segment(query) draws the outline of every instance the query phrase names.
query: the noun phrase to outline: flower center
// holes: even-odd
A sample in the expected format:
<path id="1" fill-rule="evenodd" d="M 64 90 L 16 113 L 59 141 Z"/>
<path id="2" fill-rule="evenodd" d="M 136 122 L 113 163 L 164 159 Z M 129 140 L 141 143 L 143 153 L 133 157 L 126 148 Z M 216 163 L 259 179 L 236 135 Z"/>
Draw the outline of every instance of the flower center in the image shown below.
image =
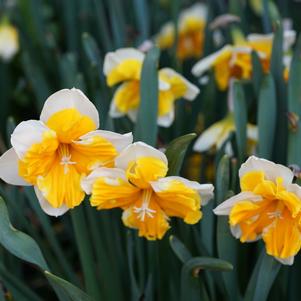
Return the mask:
<path id="1" fill-rule="evenodd" d="M 137 213 L 137 218 L 141 221 L 143 222 L 144 221 L 146 216 L 150 218 L 153 218 L 156 211 L 150 208 L 149 207 L 150 202 L 152 194 L 152 190 L 150 189 L 144 189 L 142 195 L 142 202 L 141 207 L 134 207 L 134 212 Z"/>
<path id="2" fill-rule="evenodd" d="M 65 144 L 61 144 L 58 149 L 58 155 L 60 159 L 60 165 L 63 165 L 64 169 L 64 174 L 68 174 L 69 170 L 69 165 L 73 165 L 77 164 L 76 162 L 72 161 L 71 160 L 71 155 L 69 150 L 69 146 Z"/>

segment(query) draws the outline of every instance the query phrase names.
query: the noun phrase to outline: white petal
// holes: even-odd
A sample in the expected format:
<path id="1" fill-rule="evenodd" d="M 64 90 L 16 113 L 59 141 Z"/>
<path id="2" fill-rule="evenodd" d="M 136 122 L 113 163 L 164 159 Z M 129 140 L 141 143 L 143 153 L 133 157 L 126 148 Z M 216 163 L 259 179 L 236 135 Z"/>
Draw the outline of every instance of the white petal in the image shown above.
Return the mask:
<path id="1" fill-rule="evenodd" d="M 273 257 L 282 264 L 285 265 L 293 265 L 294 261 L 294 256 L 290 256 L 292 257 L 285 258 L 285 259 L 277 257 Z"/>
<path id="2" fill-rule="evenodd" d="M 158 117 L 157 122 L 159 126 L 167 128 L 171 126 L 174 120 L 175 116 L 174 110 L 173 108 L 170 112 L 164 115 Z"/>
<path id="3" fill-rule="evenodd" d="M 201 197 L 202 203 L 203 206 L 207 204 L 209 200 L 213 198 L 214 194 L 213 195 L 214 187 L 212 184 L 201 184 L 195 181 L 191 181 L 182 177 L 176 176 L 170 176 L 168 177 L 162 178 L 156 181 L 151 182 L 151 185 L 155 192 L 163 191 L 164 190 L 168 189 L 169 183 L 173 181 L 179 181 L 185 185 L 186 186 L 192 189 L 197 191 Z"/>
<path id="4" fill-rule="evenodd" d="M 134 48 L 121 48 L 123 49 L 119 49 L 114 52 L 110 52 L 106 54 L 104 61 L 103 71 L 105 75 L 108 75 L 111 71 L 114 68 L 123 61 L 129 59 L 135 59 L 142 62 L 143 61 L 145 56 L 144 56 L 143 52 L 140 51 Z"/>
<path id="5" fill-rule="evenodd" d="M 18 161 L 19 159 L 16 153 L 12 147 L 11 149 L 7 150 L 0 158 L 0 178 L 4 181 L 9 184 L 16 185 L 25 186 L 29 186 L 32 184 L 30 184 L 23 179 L 23 178 L 19 176 L 18 167 Z"/>
<path id="6" fill-rule="evenodd" d="M 160 92 L 161 91 L 165 91 L 170 89 L 171 85 L 167 82 L 159 78 L 158 84 Z"/>
<path id="7" fill-rule="evenodd" d="M 99 115 L 97 110 L 93 103 L 86 97 L 82 91 L 78 89 L 73 88 L 71 89 L 64 89 L 60 90 L 49 96 L 45 103 L 40 116 L 40 120 L 42 120 L 45 124 L 51 116 L 56 113 L 62 110 L 72 108 L 76 109 L 83 115 L 90 117 L 94 122 L 97 129 L 99 126 Z"/>
<path id="8" fill-rule="evenodd" d="M 212 67 L 215 62 L 217 58 L 225 52 L 232 51 L 233 47 L 229 45 L 225 45 L 225 46 L 216 52 L 202 59 L 194 65 L 191 72 L 192 72 L 192 74 L 199 77 L 200 76 L 205 72 Z"/>
<path id="9" fill-rule="evenodd" d="M 49 129 L 43 122 L 35 120 L 27 120 L 29 121 L 24 121 L 17 125 L 11 136 L 11 143 L 19 158 L 22 158 L 27 151 L 33 144 L 41 142 L 43 138 L 43 134 L 47 131 L 51 132 L 55 137 L 56 133 L 54 131 Z"/>
<path id="10" fill-rule="evenodd" d="M 292 183 L 294 184 L 288 184 L 286 188 L 287 190 L 288 191 L 293 193 L 297 196 L 298 196 L 299 199 L 301 199 L 301 186 L 297 185 L 299 184 Z"/>
<path id="11" fill-rule="evenodd" d="M 295 42 L 296 38 L 296 31 L 292 30 L 285 30 L 284 33 L 284 41 L 283 48 L 284 52 L 287 52 L 292 46 Z"/>
<path id="12" fill-rule="evenodd" d="M 260 41 L 265 42 L 269 42 L 273 40 L 274 34 L 272 33 L 268 34 L 264 34 L 252 33 L 254 34 L 249 34 L 246 39 L 248 40 L 246 41 L 254 42 L 252 41 L 256 42 Z"/>
<path id="13" fill-rule="evenodd" d="M 133 140 L 133 136 L 132 133 L 121 134 L 109 131 L 103 130 L 96 130 L 84 135 L 80 137 L 80 141 L 84 141 L 92 138 L 96 136 L 99 136 L 104 138 L 111 142 L 118 152 L 120 152 L 126 147 L 130 144 L 131 144 Z"/>
<path id="14" fill-rule="evenodd" d="M 88 176 L 83 178 L 81 181 L 81 187 L 85 192 L 87 194 L 91 194 L 93 185 L 96 180 L 101 177 L 103 177 L 114 180 L 115 179 L 122 179 L 126 181 L 126 176 L 124 170 L 116 168 L 106 168 L 102 167 L 104 168 L 98 168 L 92 171 Z"/>
<path id="15" fill-rule="evenodd" d="M 214 209 L 213 212 L 217 215 L 229 215 L 230 212 L 232 208 L 237 202 L 244 201 L 246 200 L 255 202 L 263 200 L 262 199 L 262 197 L 251 192 L 242 192 L 230 198 L 223 202 Z"/>
<path id="16" fill-rule="evenodd" d="M 194 18 L 200 20 L 206 20 L 207 18 L 208 10 L 207 5 L 206 5 L 203 3 L 197 3 L 182 11 L 179 16 L 179 26 L 180 30 L 184 28 L 185 26 L 185 24 L 189 19 Z"/>
<path id="17" fill-rule="evenodd" d="M 134 123 L 136 122 L 138 113 L 138 110 L 134 109 L 136 110 L 131 110 L 127 112 L 127 114 L 131 121 Z"/>
<path id="18" fill-rule="evenodd" d="M 256 125 L 248 124 L 247 127 L 247 138 L 251 140 L 256 142 L 257 140 L 258 142 L 258 129 Z"/>
<path id="19" fill-rule="evenodd" d="M 265 173 L 265 177 L 269 180 L 274 181 L 279 177 L 283 177 L 283 184 L 285 187 L 293 181 L 294 175 L 292 171 L 288 168 L 280 164 L 276 164 L 273 162 L 269 161 L 265 159 L 261 159 L 251 155 L 245 163 L 243 163 L 239 171 L 239 176 L 240 178 L 245 174 L 251 171 L 257 171 L 261 170 Z"/>
<path id="20" fill-rule="evenodd" d="M 41 191 L 35 186 L 34 189 L 39 202 L 42 209 L 46 214 L 52 216 L 57 217 L 62 215 L 68 211 L 70 209 L 65 205 L 63 204 L 61 207 L 57 208 L 52 207 L 49 203 L 44 197 Z"/>
<path id="21" fill-rule="evenodd" d="M 157 158 L 161 160 L 167 165 L 168 163 L 167 159 L 164 153 L 142 142 L 135 142 L 122 151 L 119 156 L 118 155 L 115 161 L 116 168 L 120 168 L 126 170 L 128 166 L 129 163 L 136 160 L 141 157 L 150 157 Z"/>
<path id="22" fill-rule="evenodd" d="M 199 88 L 190 82 L 180 74 L 170 68 L 162 68 L 161 70 L 160 68 L 159 74 L 162 73 L 166 76 L 168 77 L 172 77 L 176 76 L 180 78 L 184 83 L 187 88 L 187 91 L 183 97 L 184 98 L 188 100 L 194 100 L 199 93 L 200 92 Z"/>
<path id="23" fill-rule="evenodd" d="M 113 100 L 112 100 L 110 105 L 109 116 L 113 118 L 118 118 L 124 116 L 125 114 L 119 111 L 116 105 L 115 94 L 116 96 L 117 89 L 114 94 Z M 121 88 L 121 87 L 123 84 L 119 86 L 118 89 Z"/>
<path id="24" fill-rule="evenodd" d="M 217 122 L 205 130 L 198 138 L 195 143 L 193 147 L 193 150 L 197 152 L 201 152 L 209 150 L 212 146 L 216 145 L 217 143 L 221 141 L 220 137 L 223 132 L 224 128 L 223 123 L 221 122 Z"/>

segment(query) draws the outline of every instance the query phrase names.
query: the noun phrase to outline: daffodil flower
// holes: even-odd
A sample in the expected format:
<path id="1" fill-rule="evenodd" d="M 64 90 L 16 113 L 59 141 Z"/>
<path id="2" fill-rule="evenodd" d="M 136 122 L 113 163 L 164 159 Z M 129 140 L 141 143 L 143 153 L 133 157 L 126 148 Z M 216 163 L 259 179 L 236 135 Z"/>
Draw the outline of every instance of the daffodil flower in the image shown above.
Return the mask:
<path id="1" fill-rule="evenodd" d="M 84 192 L 81 188 L 80 183 L 81 178 L 97 166 L 113 166 L 115 157 L 121 150 L 132 142 L 132 134 L 122 135 L 108 131 L 98 130 L 99 124 L 99 116 L 95 107 L 81 91 L 73 88 L 61 90 L 53 94 L 46 100 L 40 116 L 40 120 L 30 120 L 22 122 L 17 126 L 11 136 L 12 147 L 0 157 L 0 178 L 6 182 L 15 185 L 34 185 L 36 194 L 42 208 L 47 214 L 55 216 L 63 214 L 69 209 L 79 205 L 84 198 Z"/>
<path id="2" fill-rule="evenodd" d="M 112 86 L 121 83 L 117 89 L 112 100 L 110 110 L 110 116 L 113 118 L 117 118 L 126 115 L 135 123 L 140 101 L 140 83 L 141 71 L 144 58 L 144 53 L 138 50 L 131 48 L 124 48 L 107 54 L 104 61 L 104 73 L 107 78 L 107 85 Z M 164 68 L 160 70 L 158 75 L 159 79 L 158 116 L 158 125 L 165 127 L 169 127 L 172 123 L 174 119 L 174 104 L 177 99 L 182 98 L 193 101 L 199 92 L 199 89 L 174 70 L 169 68 Z"/>
<path id="3" fill-rule="evenodd" d="M 161 239 L 169 228 L 169 217 L 178 217 L 183 219 L 187 224 L 195 224 L 201 219 L 202 215 L 200 208 L 208 202 L 213 196 L 213 186 L 210 184 L 200 184 L 181 177 L 173 176 L 166 177 L 168 169 L 168 162 L 164 153 L 142 142 L 136 142 L 122 151 L 115 161 L 115 168 L 101 168 L 95 169 L 92 173 L 82 180 L 82 187 L 87 194 L 91 194 L 90 202 L 92 206 L 102 209 L 120 208 L 124 209 L 122 217 L 123 223 L 127 226 L 139 230 L 139 236 L 143 236 L 150 240 Z"/>
<path id="4" fill-rule="evenodd" d="M 7 61 L 11 60 L 14 55 L 18 52 L 19 48 L 19 37 L 17 29 L 6 20 L 5 20 L 1 22 L 0 27 L 0 57 L 1 57 L 3 61 Z"/>
<path id="5" fill-rule="evenodd" d="M 293 172 L 287 167 L 262 159 L 251 156 L 241 167 L 239 172 L 241 192 L 222 203 L 218 207 L 214 209 L 214 213 L 218 215 L 228 215 L 232 234 L 242 242 L 251 242 L 259 239 L 263 239 L 266 248 L 266 252 L 282 263 L 289 265 L 293 264 L 294 257 L 300 249 L 301 245 L 301 230 L 300 226 L 301 208 L 301 186 L 292 183 L 294 176 Z"/>
<path id="6" fill-rule="evenodd" d="M 198 138 L 195 143 L 193 147 L 194 151 L 201 152 L 206 151 L 215 146 L 218 150 L 223 145 L 229 136 L 231 132 L 235 131 L 235 125 L 233 113 L 229 113 L 225 118 L 215 123 L 205 130 Z M 256 144 L 258 137 L 258 133 L 257 126 L 251 124 L 247 124 L 247 137 L 251 145 Z M 232 154 L 231 144 L 227 144 L 225 149 L 228 154 Z"/>
<path id="7" fill-rule="evenodd" d="M 195 76 L 200 77 L 208 70 L 212 68 L 214 71 L 215 79 L 220 90 L 225 90 L 228 88 L 230 80 L 233 78 L 247 80 L 251 79 L 252 73 L 252 59 L 251 55 L 252 51 L 257 52 L 262 64 L 263 71 L 266 73 L 269 72 L 273 38 L 274 34 L 250 34 L 246 39 L 234 45 L 226 45 L 221 49 L 214 53 L 202 59 L 192 67 L 192 72 Z M 295 40 L 296 34 L 293 30 L 284 31 L 284 40 L 283 49 L 284 53 L 288 53 Z M 285 66 L 285 61 L 283 63 Z"/>
<path id="8" fill-rule="evenodd" d="M 197 58 L 201 57 L 203 50 L 205 32 L 205 28 L 207 16 L 207 6 L 203 4 L 198 3 L 182 11 L 179 16 L 178 23 L 178 32 L 177 57 L 182 60 L 189 58 Z M 174 23 L 168 21 L 162 28 L 160 32 L 156 37 L 156 41 L 158 45 L 161 49 L 165 49 L 172 48 L 174 44 L 175 40 L 175 28 Z"/>

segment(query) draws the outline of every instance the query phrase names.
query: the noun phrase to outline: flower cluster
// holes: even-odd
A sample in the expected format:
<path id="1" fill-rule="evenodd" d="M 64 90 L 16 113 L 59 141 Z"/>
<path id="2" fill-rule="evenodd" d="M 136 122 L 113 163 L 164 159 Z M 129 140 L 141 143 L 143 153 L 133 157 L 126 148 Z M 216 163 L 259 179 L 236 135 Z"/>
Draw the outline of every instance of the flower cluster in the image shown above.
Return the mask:
<path id="1" fill-rule="evenodd" d="M 132 144 L 132 133 L 122 135 L 108 131 L 98 130 L 99 124 L 98 112 L 95 107 L 81 91 L 73 88 L 60 90 L 52 95 L 46 100 L 40 116 L 40 120 L 30 120 L 22 122 L 17 126 L 11 136 L 12 147 L 0 157 L 0 178 L 6 182 L 15 185 L 33 185 L 42 209 L 49 215 L 58 216 L 79 205 L 85 197 L 85 192 L 91 195 L 91 205 L 101 209 L 108 209 L 118 207 L 124 209 L 123 220 L 125 225 L 139 229 L 139 235 L 151 239 L 161 239 L 169 227 L 168 218 L 173 216 L 182 218 L 187 223 L 192 224 L 198 222 L 202 215 L 200 209 L 213 195 L 213 188 L 211 184 L 203 185 L 178 177 L 166 177 L 168 169 L 168 162 L 165 154 L 141 142 Z"/>

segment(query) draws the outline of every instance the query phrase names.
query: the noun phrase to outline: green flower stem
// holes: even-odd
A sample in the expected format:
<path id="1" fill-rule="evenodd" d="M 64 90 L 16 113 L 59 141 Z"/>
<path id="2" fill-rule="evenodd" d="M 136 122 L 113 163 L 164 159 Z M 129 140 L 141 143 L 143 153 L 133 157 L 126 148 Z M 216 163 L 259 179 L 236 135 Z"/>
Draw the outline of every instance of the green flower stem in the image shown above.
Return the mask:
<path id="1" fill-rule="evenodd" d="M 71 217 L 76 239 L 78 249 L 82 268 L 83 270 L 85 286 L 88 294 L 93 297 L 97 300 L 100 300 L 100 293 L 95 271 L 94 269 L 95 265 L 91 242 L 88 231 L 87 224 L 85 218 L 84 211 L 82 206 L 75 208 L 71 212 Z"/>

